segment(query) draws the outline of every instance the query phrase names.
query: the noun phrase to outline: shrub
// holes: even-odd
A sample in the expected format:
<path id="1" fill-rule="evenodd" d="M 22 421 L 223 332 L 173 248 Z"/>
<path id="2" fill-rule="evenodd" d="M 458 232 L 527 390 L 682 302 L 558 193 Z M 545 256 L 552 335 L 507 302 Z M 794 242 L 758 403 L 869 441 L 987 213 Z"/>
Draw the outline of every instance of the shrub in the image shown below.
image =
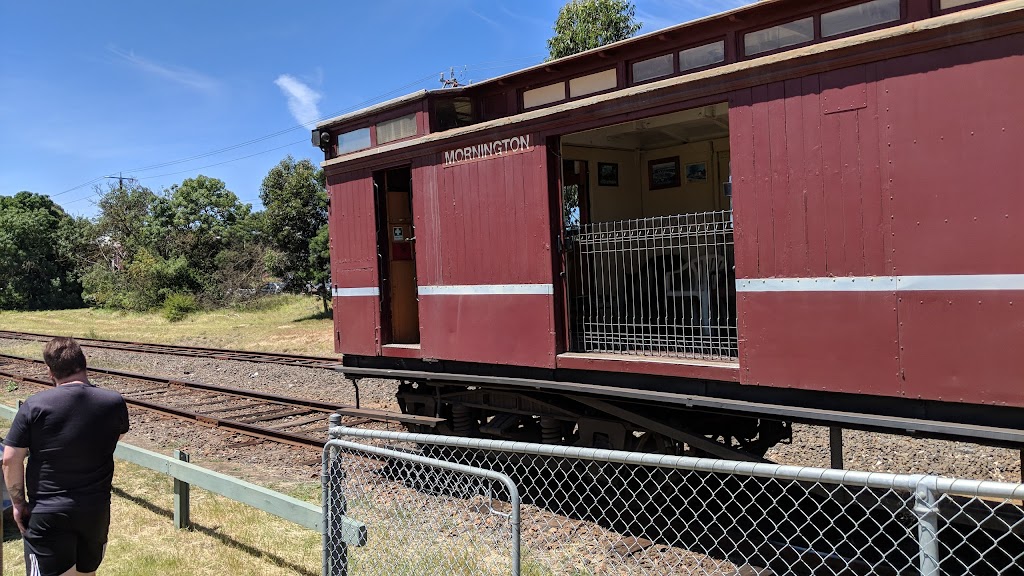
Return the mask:
<path id="1" fill-rule="evenodd" d="M 196 311 L 198 308 L 195 297 L 191 294 L 177 293 L 171 293 L 166 298 L 163 305 L 163 314 L 166 319 L 171 322 L 176 322 L 182 320 L 189 314 Z"/>

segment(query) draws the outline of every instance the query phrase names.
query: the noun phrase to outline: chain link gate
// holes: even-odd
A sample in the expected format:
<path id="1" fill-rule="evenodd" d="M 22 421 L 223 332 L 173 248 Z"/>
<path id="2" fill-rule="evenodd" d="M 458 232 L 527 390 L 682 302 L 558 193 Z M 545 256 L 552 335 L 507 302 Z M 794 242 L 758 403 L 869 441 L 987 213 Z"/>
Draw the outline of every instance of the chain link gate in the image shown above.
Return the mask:
<path id="1" fill-rule="evenodd" d="M 807 575 L 939 576 L 1024 574 L 1024 515 L 1021 507 L 1024 485 L 909 475 L 871 473 L 510 442 L 333 427 L 330 436 L 356 439 L 384 450 L 496 472 L 508 478 L 521 492 L 521 561 L 523 574 L 621 574 L 654 575 L 687 574 L 734 576 Z M 390 555 L 403 556 L 408 546 L 396 530 L 419 532 L 438 514 L 436 506 L 394 498 L 392 515 L 417 517 L 379 534 L 377 523 L 349 508 L 353 518 L 366 522 L 369 541 L 383 540 L 388 551 L 379 566 L 361 550 L 353 555 L 354 574 L 402 573 L 388 566 Z M 497 574 L 485 560 L 507 554 L 504 548 L 471 548 L 458 545 L 465 532 L 437 535 L 452 539 L 442 549 L 455 556 L 443 568 L 422 573 Z M 440 498 L 445 504 L 469 508 L 481 492 L 448 490 L 436 497 L 426 488 L 407 483 L 406 489 L 418 489 L 423 498 Z M 345 469 L 347 490 L 360 495 L 364 481 L 374 485 L 365 465 Z M 463 529 L 489 534 L 493 527 L 483 522 L 461 524 Z M 471 555 L 480 567 L 454 563 Z M 508 496 L 492 491 L 495 503 Z"/>
<path id="2" fill-rule="evenodd" d="M 520 572 L 519 514 L 520 506 L 518 489 L 507 476 L 492 471 L 426 457 L 409 450 L 397 450 L 334 439 L 326 444 L 324 454 L 323 494 L 325 521 L 323 572 L 324 576 L 371 575 L 473 574 L 518 576 Z M 355 534 L 362 527 L 361 538 Z"/>

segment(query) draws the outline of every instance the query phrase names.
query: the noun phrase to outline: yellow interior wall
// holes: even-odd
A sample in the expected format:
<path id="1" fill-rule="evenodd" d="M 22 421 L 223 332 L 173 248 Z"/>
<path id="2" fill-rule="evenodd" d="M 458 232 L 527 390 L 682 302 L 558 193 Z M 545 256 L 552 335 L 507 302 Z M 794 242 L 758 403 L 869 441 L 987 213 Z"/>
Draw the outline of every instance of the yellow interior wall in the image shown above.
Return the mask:
<path id="1" fill-rule="evenodd" d="M 728 205 L 722 194 L 722 184 L 728 176 L 719 172 L 718 153 L 729 150 L 728 138 L 692 143 L 649 151 L 626 151 L 568 146 L 563 146 L 562 155 L 565 160 L 588 161 L 590 200 L 590 215 L 592 223 L 728 209 Z M 648 161 L 678 156 L 681 186 L 667 189 L 649 190 Z M 619 165 L 619 187 L 598 186 L 597 162 L 613 162 Z M 705 163 L 708 178 L 702 182 L 687 182 L 686 177 L 686 164 Z"/>
<path id="2" fill-rule="evenodd" d="M 644 216 L 649 217 L 711 211 L 718 209 L 715 194 L 715 183 L 713 163 L 712 142 L 707 141 L 642 152 L 641 163 L 646 168 L 642 171 Z M 654 190 L 650 190 L 648 165 L 649 161 L 672 157 L 679 158 L 680 187 Z M 689 182 L 686 178 L 686 164 L 705 163 L 707 177 L 705 181 Z"/>
<path id="3" fill-rule="evenodd" d="M 640 218 L 644 216 L 641 201 L 641 186 L 639 152 L 564 146 L 562 150 L 563 159 L 587 161 L 588 167 L 590 198 L 590 217 L 592 222 L 601 222 Z M 618 164 L 618 175 L 619 187 L 598 186 L 598 162 L 609 162 Z"/>

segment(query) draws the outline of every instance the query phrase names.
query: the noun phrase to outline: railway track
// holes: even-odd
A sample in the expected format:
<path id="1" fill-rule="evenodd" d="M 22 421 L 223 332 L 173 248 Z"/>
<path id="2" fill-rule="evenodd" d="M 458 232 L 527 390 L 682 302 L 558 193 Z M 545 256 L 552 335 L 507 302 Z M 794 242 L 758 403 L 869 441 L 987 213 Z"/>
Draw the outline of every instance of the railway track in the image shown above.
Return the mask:
<path id="1" fill-rule="evenodd" d="M 121 392 L 128 405 L 198 424 L 230 430 L 256 438 L 298 446 L 322 447 L 325 441 L 325 432 L 329 415 L 335 413 L 341 414 L 349 425 L 360 425 L 372 422 L 393 422 L 431 425 L 440 419 L 290 397 L 244 389 L 220 386 L 160 376 L 141 374 L 124 371 L 90 367 L 90 373 L 104 376 L 110 387 Z M 54 386 L 47 377 L 43 361 L 0 353 L 0 377 L 24 383 L 47 387 Z"/>
<path id="2" fill-rule="evenodd" d="M 264 352 L 233 350 L 203 347 L 183 346 L 75 337 L 76 341 L 83 347 L 108 349 L 122 351 L 226 360 L 234 360 L 278 364 L 332 370 L 342 366 L 339 358 Z M 0 338 L 46 342 L 55 336 L 37 333 L 0 330 Z"/>

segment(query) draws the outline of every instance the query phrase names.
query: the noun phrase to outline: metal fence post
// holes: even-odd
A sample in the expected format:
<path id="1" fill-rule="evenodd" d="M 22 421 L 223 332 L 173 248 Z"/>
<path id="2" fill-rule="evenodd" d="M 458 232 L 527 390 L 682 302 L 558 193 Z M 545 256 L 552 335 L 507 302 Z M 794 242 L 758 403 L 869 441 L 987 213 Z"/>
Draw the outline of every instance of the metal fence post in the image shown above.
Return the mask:
<path id="1" fill-rule="evenodd" d="M 343 491 L 333 489 L 342 479 L 343 472 L 338 451 L 329 445 L 325 445 L 323 455 L 321 480 L 322 484 L 323 518 L 324 523 L 323 536 L 323 576 L 347 576 L 348 568 L 347 545 L 342 535 L 344 516 L 346 512 L 346 504 Z M 333 413 L 329 418 L 329 426 L 333 428 L 341 425 L 341 416 Z"/>
<path id="2" fill-rule="evenodd" d="M 189 529 L 192 527 L 190 519 L 190 486 L 188 483 L 178 479 L 173 479 L 173 518 L 175 529 Z M 174 457 L 183 462 L 190 462 L 189 456 L 186 452 L 179 450 L 174 450 Z"/>
<path id="3" fill-rule="evenodd" d="M 920 555 L 920 571 L 922 576 L 937 576 L 941 574 L 940 565 L 938 527 L 939 511 L 936 495 L 937 477 L 933 476 L 922 476 L 916 484 L 914 512 L 918 518 L 918 532 Z"/>

